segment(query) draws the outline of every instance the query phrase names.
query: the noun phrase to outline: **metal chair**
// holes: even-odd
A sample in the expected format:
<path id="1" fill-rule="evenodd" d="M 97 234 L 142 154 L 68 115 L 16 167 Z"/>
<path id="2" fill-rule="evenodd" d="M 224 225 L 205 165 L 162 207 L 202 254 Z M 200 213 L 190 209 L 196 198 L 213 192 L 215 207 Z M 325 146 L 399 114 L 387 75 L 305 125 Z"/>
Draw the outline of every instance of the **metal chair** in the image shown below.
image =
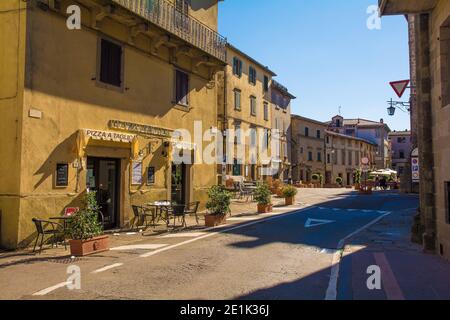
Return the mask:
<path id="1" fill-rule="evenodd" d="M 193 216 L 191 215 L 194 215 L 195 216 L 197 225 L 199 224 L 199 218 L 197 213 L 200 203 L 198 200 L 197 202 L 193 202 L 186 205 L 185 212 L 185 214 Z"/>
<path id="2" fill-rule="evenodd" d="M 248 202 L 249 197 L 252 197 L 253 199 L 253 191 L 246 189 L 243 186 L 243 184 L 239 184 L 239 189 L 240 199 L 243 199 L 241 198 L 246 197 Z"/>
<path id="3" fill-rule="evenodd" d="M 51 235 L 50 239 L 54 238 L 58 236 L 62 236 L 65 248 L 67 250 L 67 244 L 66 246 L 64 228 L 61 224 L 55 222 L 33 218 L 32 220 L 35 225 L 38 235 L 36 241 L 34 245 L 33 252 L 36 252 L 36 247 L 40 237 L 41 237 L 39 253 L 42 253 L 42 248 L 44 244 L 44 240 L 46 235 Z M 51 229 L 47 229 L 46 226 L 51 226 Z M 52 241 L 52 248 L 54 244 Z M 57 241 L 56 246 L 57 248 Z"/>
<path id="4" fill-rule="evenodd" d="M 139 224 L 143 222 L 145 223 L 145 227 L 148 228 L 149 226 L 147 219 L 147 217 L 151 217 L 151 222 L 153 226 L 155 223 L 155 216 L 153 212 L 151 209 L 148 209 L 142 206 L 140 206 L 132 205 L 134 216 L 133 220 L 132 225 L 136 225 L 136 229 L 140 228 L 139 227 Z M 149 210 L 153 213 L 149 214 L 148 214 Z M 137 226 L 136 223 L 136 219 L 137 221 Z"/>
<path id="5" fill-rule="evenodd" d="M 175 204 L 177 205 L 172 205 L 169 207 L 162 208 L 166 211 L 167 223 L 167 227 L 169 227 L 170 221 L 170 216 L 173 216 L 174 220 L 173 228 L 176 228 L 176 220 L 181 218 L 182 222 L 182 226 L 187 227 L 186 221 L 185 218 L 186 212 L 185 214 L 186 206 L 187 205 L 181 204 Z"/>

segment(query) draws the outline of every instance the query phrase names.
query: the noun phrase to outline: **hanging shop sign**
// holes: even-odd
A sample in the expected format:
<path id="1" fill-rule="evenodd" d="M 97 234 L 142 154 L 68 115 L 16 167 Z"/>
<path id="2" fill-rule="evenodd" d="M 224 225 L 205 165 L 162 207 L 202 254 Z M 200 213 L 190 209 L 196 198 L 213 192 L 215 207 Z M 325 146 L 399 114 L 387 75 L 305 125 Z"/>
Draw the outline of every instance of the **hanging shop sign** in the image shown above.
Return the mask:
<path id="1" fill-rule="evenodd" d="M 142 173 L 142 169 L 143 167 L 142 162 L 138 161 L 133 161 L 132 164 L 132 185 L 142 185 L 143 178 Z"/>
<path id="2" fill-rule="evenodd" d="M 108 126 L 112 129 L 121 130 L 134 133 L 148 135 L 164 137 L 171 137 L 172 131 L 168 129 L 151 126 L 127 122 L 116 120 L 110 120 Z"/>

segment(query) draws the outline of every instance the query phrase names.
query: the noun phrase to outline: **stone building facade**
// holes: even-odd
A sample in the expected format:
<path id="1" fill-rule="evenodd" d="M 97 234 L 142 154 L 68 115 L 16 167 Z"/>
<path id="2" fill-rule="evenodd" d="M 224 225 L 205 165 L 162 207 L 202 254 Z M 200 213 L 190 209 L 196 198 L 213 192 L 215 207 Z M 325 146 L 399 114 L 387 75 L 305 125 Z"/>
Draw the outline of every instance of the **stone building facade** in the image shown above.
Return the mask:
<path id="1" fill-rule="evenodd" d="M 336 115 L 329 124 L 329 130 L 346 135 L 360 138 L 372 142 L 378 146 L 375 162 L 376 169 L 386 169 L 391 167 L 391 153 L 388 135 L 391 131 L 388 125 L 381 118 L 379 122 L 365 119 L 344 119 L 341 115 Z"/>
<path id="2" fill-rule="evenodd" d="M 259 154 L 260 143 L 267 143 L 267 139 L 258 139 L 263 135 L 269 136 L 272 126 L 271 89 L 272 77 L 276 75 L 274 72 L 229 43 L 227 49 L 227 65 L 224 72 L 218 74 L 218 109 L 219 125 L 223 131 L 234 130 L 235 138 L 233 164 L 228 163 L 224 169 L 220 164 L 219 174 L 236 179 L 253 181 L 262 180 L 261 169 L 269 165 L 269 159 L 263 159 L 263 155 Z M 267 155 L 270 156 L 270 142 L 267 146 Z M 243 148 L 243 152 L 239 153 L 237 148 Z M 231 146 L 225 145 L 225 150 Z M 238 135 L 238 130 L 242 131 Z"/>
<path id="3" fill-rule="evenodd" d="M 276 179 L 287 182 L 292 179 L 291 138 L 291 101 L 297 98 L 291 94 L 286 87 L 274 80 L 271 82 L 271 102 L 272 126 L 271 137 L 274 137 L 275 131 L 278 136 L 277 139 L 279 141 L 277 150 L 272 150 L 272 161 L 271 165 L 274 172 L 273 178 Z"/>
<path id="4" fill-rule="evenodd" d="M 391 143 L 392 153 L 392 169 L 397 171 L 397 175 L 400 180 L 400 187 L 402 191 L 411 192 L 412 187 L 411 166 L 411 155 L 413 148 L 412 140 L 410 131 L 394 131 L 389 134 L 389 139 Z"/>
<path id="5" fill-rule="evenodd" d="M 193 133 L 195 120 L 200 120 L 205 130 L 217 125 L 217 100 L 216 73 L 226 66 L 226 40 L 217 33 L 217 0 L 202 1 L 193 6 L 187 1 L 155 1 L 137 0 L 133 2 L 121 0 L 63 1 L 37 0 L 26 1 L 2 0 L 0 4 L 0 107 L 2 111 L 0 146 L 0 207 L 1 215 L 0 246 L 10 248 L 27 245 L 36 237 L 32 217 L 47 219 L 61 214 L 66 207 L 80 207 L 82 198 L 87 190 L 96 190 L 107 228 L 128 227 L 133 216 L 132 205 L 163 199 L 172 199 L 183 202 L 198 200 L 204 205 L 207 199 L 207 187 L 217 183 L 216 165 L 202 163 L 173 163 L 173 155 L 182 153 L 192 159 L 203 146 L 203 141 L 179 143 L 171 138 L 172 131 L 183 128 Z M 72 4 L 80 5 L 81 13 L 81 30 L 68 30 L 66 8 Z M 160 12 L 171 12 L 171 16 L 160 16 Z"/>
<path id="6" fill-rule="evenodd" d="M 450 260 L 450 121 L 450 2 L 446 0 L 380 0 L 380 11 L 382 15 L 407 15 L 409 23 L 411 51 L 413 50 L 411 72 L 415 86 L 415 94 L 413 106 L 413 137 L 417 137 L 417 145 L 419 152 L 420 176 L 420 211 L 413 232 L 413 239 L 423 244 L 424 250 L 437 253 Z"/>
<path id="7" fill-rule="evenodd" d="M 360 169 L 361 159 L 364 157 L 368 158 L 371 165 L 371 169 L 376 169 L 376 153 L 378 149 L 377 145 L 371 141 L 349 135 L 338 133 L 334 131 L 326 130 L 325 135 L 326 156 L 325 163 L 325 184 L 336 184 L 336 180 L 338 177 L 342 179 L 342 184 L 345 186 L 352 186 L 355 182 L 354 175 L 356 171 Z"/>
<path id="8" fill-rule="evenodd" d="M 292 115 L 291 120 L 292 159 L 292 177 L 294 182 L 311 183 L 313 174 L 318 174 L 325 178 L 325 138 L 327 126 L 325 123 L 296 115 Z"/>

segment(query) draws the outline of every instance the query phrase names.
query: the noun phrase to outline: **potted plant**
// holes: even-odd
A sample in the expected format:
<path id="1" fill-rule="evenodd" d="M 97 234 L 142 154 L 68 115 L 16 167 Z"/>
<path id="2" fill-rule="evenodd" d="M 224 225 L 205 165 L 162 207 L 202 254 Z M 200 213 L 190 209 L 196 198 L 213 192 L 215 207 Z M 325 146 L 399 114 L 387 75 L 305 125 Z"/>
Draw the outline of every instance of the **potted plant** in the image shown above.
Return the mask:
<path id="1" fill-rule="evenodd" d="M 335 180 L 336 184 L 340 186 L 341 188 L 343 181 L 342 177 L 337 177 Z"/>
<path id="2" fill-rule="evenodd" d="M 280 191 L 279 192 L 281 185 L 281 181 L 277 179 L 275 180 L 273 180 L 272 185 L 270 188 L 270 190 L 272 194 L 276 194 L 278 195 Z"/>
<path id="3" fill-rule="evenodd" d="M 286 206 L 293 205 L 294 203 L 295 196 L 297 195 L 298 191 L 294 186 L 289 185 L 289 186 L 284 187 L 282 190 L 283 195 L 285 199 L 285 204 Z"/>
<path id="4" fill-rule="evenodd" d="M 84 208 L 72 216 L 69 222 L 67 231 L 70 238 L 70 250 L 72 256 L 83 256 L 109 250 L 109 237 L 103 234 L 103 227 L 99 220 L 98 213 L 100 208 L 97 203 L 96 198 L 96 192 L 88 192 L 84 197 Z"/>
<path id="5" fill-rule="evenodd" d="M 273 206 L 271 200 L 271 192 L 267 184 L 261 184 L 259 185 L 258 185 L 254 192 L 254 198 L 257 203 L 258 213 L 265 213 L 272 212 Z"/>
<path id="6" fill-rule="evenodd" d="M 208 191 L 208 196 L 209 200 L 206 204 L 206 209 L 208 210 L 208 214 L 205 217 L 205 223 L 206 227 L 215 227 L 226 223 L 226 215 L 231 212 L 230 206 L 231 204 L 231 194 L 222 186 L 212 186 Z"/>

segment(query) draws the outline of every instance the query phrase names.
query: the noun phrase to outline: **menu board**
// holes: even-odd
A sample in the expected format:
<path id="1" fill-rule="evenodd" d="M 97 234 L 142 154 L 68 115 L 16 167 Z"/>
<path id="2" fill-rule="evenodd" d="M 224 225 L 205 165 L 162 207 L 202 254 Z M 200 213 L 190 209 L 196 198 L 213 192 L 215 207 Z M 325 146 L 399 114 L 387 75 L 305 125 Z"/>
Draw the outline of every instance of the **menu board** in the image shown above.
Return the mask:
<path id="1" fill-rule="evenodd" d="M 132 184 L 135 185 L 141 185 L 142 183 L 142 162 L 138 162 L 136 161 L 132 163 Z"/>
<path id="2" fill-rule="evenodd" d="M 69 165 L 66 163 L 61 163 L 56 165 L 56 176 L 55 183 L 56 187 L 67 187 L 68 185 L 68 171 Z"/>

